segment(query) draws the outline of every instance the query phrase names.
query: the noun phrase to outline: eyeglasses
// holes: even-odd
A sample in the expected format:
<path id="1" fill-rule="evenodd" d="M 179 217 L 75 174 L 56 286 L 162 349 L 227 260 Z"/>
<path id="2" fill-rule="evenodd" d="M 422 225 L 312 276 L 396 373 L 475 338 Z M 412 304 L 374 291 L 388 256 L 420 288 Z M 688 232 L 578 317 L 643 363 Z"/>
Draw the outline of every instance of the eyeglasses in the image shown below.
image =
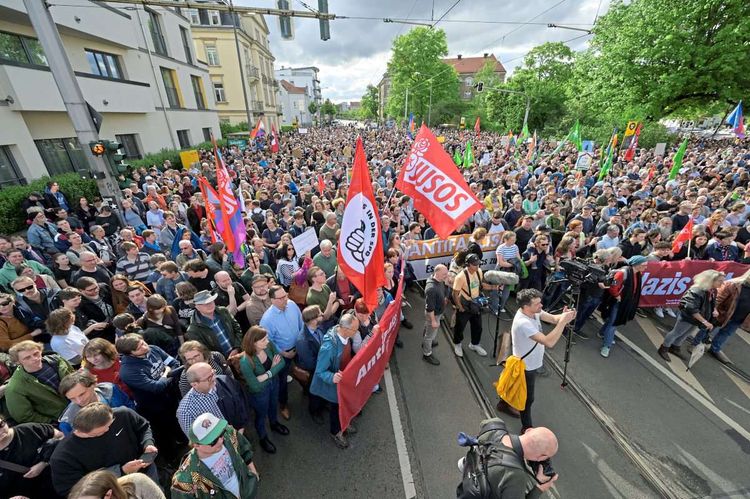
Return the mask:
<path id="1" fill-rule="evenodd" d="M 99 291 L 98 285 L 97 287 L 88 288 L 84 289 L 84 292 L 89 293 L 94 293 Z"/>
<path id="2" fill-rule="evenodd" d="M 13 303 L 14 302 L 8 301 L 0 303 L 0 306 L 7 306 Z"/>
<path id="3" fill-rule="evenodd" d="M 288 294 L 286 294 L 282 296 L 277 296 L 272 299 L 279 300 L 286 299 L 288 296 Z"/>
<path id="4" fill-rule="evenodd" d="M 16 289 L 16 292 L 19 293 L 24 293 L 32 290 L 36 287 L 33 284 L 32 285 L 24 288 L 20 288 Z"/>
<path id="5" fill-rule="evenodd" d="M 6 421 L 2 420 L 0 420 L 0 428 L 3 428 L 7 426 L 7 425 Z"/>

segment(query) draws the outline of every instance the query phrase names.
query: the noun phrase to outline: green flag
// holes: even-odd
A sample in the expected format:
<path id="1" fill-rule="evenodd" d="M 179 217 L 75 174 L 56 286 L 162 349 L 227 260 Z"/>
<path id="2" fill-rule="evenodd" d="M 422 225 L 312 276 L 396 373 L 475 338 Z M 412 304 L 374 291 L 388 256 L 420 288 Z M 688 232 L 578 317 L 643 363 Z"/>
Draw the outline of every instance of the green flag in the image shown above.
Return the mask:
<path id="1" fill-rule="evenodd" d="M 688 138 L 686 137 L 680 146 L 678 150 L 673 159 L 673 165 L 670 171 L 669 180 L 672 180 L 676 178 L 682 166 L 682 162 L 687 148 Z"/>
<path id="2" fill-rule="evenodd" d="M 473 166 L 474 160 L 474 156 L 472 150 L 472 145 L 470 140 L 467 141 L 466 148 L 464 152 L 463 163 L 463 168 L 469 168 Z"/>
<path id="3" fill-rule="evenodd" d="M 615 148 L 610 148 L 606 161 L 602 167 L 599 174 L 598 180 L 601 181 L 609 172 L 612 166 L 613 160 L 613 149 Z"/>
<path id="4" fill-rule="evenodd" d="M 462 157 L 459 151 L 458 147 L 456 147 L 453 158 L 454 162 L 457 166 L 460 166 L 462 163 Z"/>
<path id="5" fill-rule="evenodd" d="M 522 143 L 530 136 L 528 128 L 526 123 L 524 123 L 521 134 L 518 140 Z"/>
<path id="6" fill-rule="evenodd" d="M 579 152 L 583 150 L 580 126 L 580 122 L 577 120 L 574 126 L 569 133 L 567 138 L 570 142 L 574 144 Z"/>

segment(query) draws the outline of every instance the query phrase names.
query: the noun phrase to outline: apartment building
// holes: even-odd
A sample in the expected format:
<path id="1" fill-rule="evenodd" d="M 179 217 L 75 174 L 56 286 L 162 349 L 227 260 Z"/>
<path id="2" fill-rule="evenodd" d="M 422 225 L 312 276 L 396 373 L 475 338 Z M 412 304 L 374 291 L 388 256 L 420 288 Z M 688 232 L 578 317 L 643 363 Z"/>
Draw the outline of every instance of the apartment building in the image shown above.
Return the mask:
<path id="1" fill-rule="evenodd" d="M 178 9 L 135 6 L 115 6 L 84 0 L 67 0 L 49 7 L 85 100 L 103 116 L 100 137 L 121 141 L 128 156 L 134 158 L 166 148 L 186 148 L 221 134 L 207 65 L 197 59 L 190 33 L 190 22 Z M 46 57 L 28 18 L 22 0 L 4 0 L 0 5 L 0 149 L 0 186 L 22 183 L 42 176 L 88 170 L 83 149 L 89 145 L 79 143 L 48 65 Z"/>
<path id="2" fill-rule="evenodd" d="M 284 66 L 280 69 L 276 70 L 276 78 L 285 80 L 298 87 L 306 88 L 309 99 L 319 107 L 323 104 L 322 91 L 318 75 L 319 69 L 313 66 L 293 68 Z"/>
<path id="3" fill-rule="evenodd" d="M 282 111 L 282 125 L 291 125 L 296 122 L 299 126 L 306 126 L 312 124 L 312 116 L 309 110 L 310 100 L 306 88 L 296 86 L 287 81 L 282 79 L 278 91 L 278 98 Z"/>

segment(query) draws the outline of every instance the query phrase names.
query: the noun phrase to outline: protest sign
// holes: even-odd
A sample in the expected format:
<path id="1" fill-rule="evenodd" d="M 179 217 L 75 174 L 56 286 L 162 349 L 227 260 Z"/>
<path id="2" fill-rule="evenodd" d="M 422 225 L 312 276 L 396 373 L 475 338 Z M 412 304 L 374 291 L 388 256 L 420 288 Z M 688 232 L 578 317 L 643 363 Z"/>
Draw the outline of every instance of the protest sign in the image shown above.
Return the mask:
<path id="1" fill-rule="evenodd" d="M 292 239 L 292 244 L 295 250 L 296 254 L 300 256 L 313 249 L 319 245 L 319 241 L 314 228 L 310 227 L 301 234 Z"/>
<path id="2" fill-rule="evenodd" d="M 655 156 L 664 156 L 666 148 L 666 143 L 657 143 L 654 152 Z"/>
<path id="3" fill-rule="evenodd" d="M 179 154 L 181 163 L 184 169 L 189 169 L 193 164 L 201 162 L 198 154 L 197 150 L 189 150 L 187 151 L 181 151 Z"/>

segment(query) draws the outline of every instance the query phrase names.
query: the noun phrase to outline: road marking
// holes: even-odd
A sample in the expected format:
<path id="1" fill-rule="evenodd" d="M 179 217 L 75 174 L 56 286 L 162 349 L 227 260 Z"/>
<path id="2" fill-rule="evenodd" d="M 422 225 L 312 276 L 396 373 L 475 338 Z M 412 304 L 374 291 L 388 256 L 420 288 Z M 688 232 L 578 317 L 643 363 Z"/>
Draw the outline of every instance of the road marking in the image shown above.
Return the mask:
<path id="1" fill-rule="evenodd" d="M 750 415 L 750 410 L 749 410 L 737 403 L 729 399 L 725 399 L 729 404 L 741 410 Z"/>
<path id="2" fill-rule="evenodd" d="M 702 405 L 749 442 L 750 442 L 750 434 L 747 430 L 717 407 L 687 383 L 664 367 L 638 346 L 632 341 L 617 331 L 616 333 L 617 338 L 638 354 L 655 368 L 680 387 Z"/>
<path id="3" fill-rule="evenodd" d="M 412 499 L 416 497 L 416 490 L 407 448 L 399 410 L 395 394 L 394 384 L 390 369 L 387 369 L 384 375 L 392 425 L 396 443 L 404 490 L 406 499 Z"/>
<path id="4" fill-rule="evenodd" d="M 735 484 L 716 473 L 696 457 L 683 448 L 679 444 L 675 444 L 676 448 L 682 453 L 683 457 L 687 462 L 688 467 L 701 473 L 705 476 L 721 489 L 722 493 L 728 493 L 738 488 Z"/>
<path id="5" fill-rule="evenodd" d="M 674 373 L 709 400 L 713 402 L 712 398 L 693 374 L 693 373 L 687 370 L 687 366 L 680 358 L 675 355 L 671 355 L 672 362 L 666 363 Z M 636 321 L 652 343 L 657 348 L 663 344 L 663 338 L 661 334 L 655 326 L 647 320 L 636 317 Z"/>
<path id="6" fill-rule="evenodd" d="M 738 328 L 735 334 L 745 341 L 747 343 L 750 345 L 750 334 L 743 330 Z"/>

